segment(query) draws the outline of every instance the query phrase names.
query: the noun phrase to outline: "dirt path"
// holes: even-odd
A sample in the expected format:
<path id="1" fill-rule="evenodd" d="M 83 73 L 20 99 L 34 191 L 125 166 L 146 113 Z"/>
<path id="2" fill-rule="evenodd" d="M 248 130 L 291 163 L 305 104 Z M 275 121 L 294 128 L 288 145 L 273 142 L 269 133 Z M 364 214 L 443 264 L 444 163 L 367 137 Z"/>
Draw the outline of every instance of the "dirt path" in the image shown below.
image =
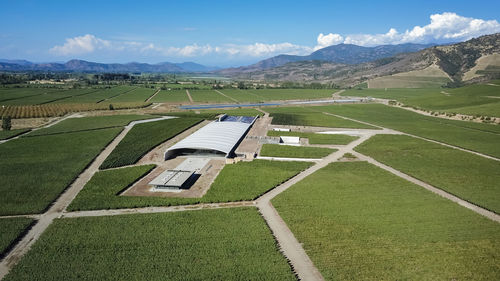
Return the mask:
<path id="1" fill-rule="evenodd" d="M 332 98 L 341 98 L 340 94 L 341 95 L 344 91 L 345 93 L 345 89 L 342 89 L 342 90 L 334 92 L 332 95 Z"/>
<path id="2" fill-rule="evenodd" d="M 451 94 L 445 91 L 443 91 L 439 92 L 447 96 L 451 96 Z"/>
<path id="3" fill-rule="evenodd" d="M 169 118 L 169 116 L 159 118 L 136 121 L 132 122 L 128 125 L 123 130 L 94 160 L 62 194 L 52 205 L 46 212 L 41 215 L 36 223 L 24 237 L 13 248 L 4 258 L 0 264 L 0 281 L 6 275 L 13 266 L 17 264 L 20 259 L 28 252 L 31 247 L 51 223 L 54 219 L 62 216 L 68 206 L 85 185 L 98 170 L 99 167 L 118 144 L 126 135 L 133 126 L 140 123 L 152 122 Z"/>
<path id="4" fill-rule="evenodd" d="M 146 98 L 145 102 L 148 102 L 158 94 L 161 90 L 162 89 L 158 89 L 156 92 L 147 99 Z"/>
<path id="5" fill-rule="evenodd" d="M 391 167 L 379 162 L 372 158 L 354 151 L 350 152 L 356 156 L 362 161 L 366 161 L 408 181 L 418 185 L 428 190 L 441 196 L 458 204 L 473 211 L 490 219 L 497 222 L 500 222 L 500 216 L 492 212 L 470 203 L 451 194 L 441 189 L 440 189 L 399 171 Z"/>
<path id="6" fill-rule="evenodd" d="M 186 89 L 186 93 L 190 102 L 190 103 L 194 103 L 194 102 L 190 94 L 189 90 Z"/>
<path id="7" fill-rule="evenodd" d="M 217 93 L 225 97 L 234 101 L 235 102 L 239 103 L 239 102 L 238 100 L 231 97 L 217 90 L 215 90 Z"/>

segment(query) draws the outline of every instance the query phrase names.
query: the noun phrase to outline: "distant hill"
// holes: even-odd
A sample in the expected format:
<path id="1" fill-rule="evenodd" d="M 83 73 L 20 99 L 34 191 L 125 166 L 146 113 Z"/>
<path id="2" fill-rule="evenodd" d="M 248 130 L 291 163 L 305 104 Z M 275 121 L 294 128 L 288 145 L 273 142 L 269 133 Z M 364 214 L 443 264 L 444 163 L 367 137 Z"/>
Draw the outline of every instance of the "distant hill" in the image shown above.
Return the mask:
<path id="1" fill-rule="evenodd" d="M 291 62 L 306 61 L 318 61 L 331 62 L 345 64 L 356 64 L 373 61 L 379 59 L 390 57 L 402 53 L 415 52 L 436 45 L 434 44 L 418 44 L 406 43 L 408 44 L 390 45 L 382 45 L 374 47 L 366 47 L 350 44 L 342 44 L 334 45 L 320 49 L 306 56 L 286 55 L 280 55 L 263 60 L 251 65 L 235 68 L 221 70 L 220 73 L 232 73 L 262 70 L 280 66 Z"/>
<path id="2" fill-rule="evenodd" d="M 205 72 L 214 70 L 218 68 L 205 66 L 191 62 L 177 63 L 164 62 L 156 64 L 152 64 L 133 62 L 125 64 L 110 64 L 91 62 L 80 60 L 71 60 L 65 63 L 34 63 L 24 60 L 8 60 L 0 59 L 0 71 L 60 71 L 83 72 L 136 72 L 157 73 L 161 72 L 166 73 L 193 72 Z"/>
<path id="3" fill-rule="evenodd" d="M 435 71 L 442 71 L 450 79 L 456 82 L 461 81 L 465 73 L 473 68 L 481 57 L 486 56 L 490 57 L 494 54 L 500 54 L 500 33 L 487 35 L 460 43 L 448 45 L 430 47 L 416 52 L 408 53 L 402 53 L 392 56 L 357 64 L 351 64 L 318 60 L 290 62 L 279 66 L 266 69 L 255 70 L 249 69 L 245 70 L 221 72 L 234 78 L 251 80 L 294 81 L 306 82 L 311 81 L 326 81 L 333 82 L 343 85 L 352 85 L 378 77 L 426 69 L 432 66 Z M 490 73 L 497 68 L 493 66 L 484 66 L 491 71 L 488 75 L 497 75 L 500 73 Z M 495 58 L 486 61 L 496 62 Z"/>

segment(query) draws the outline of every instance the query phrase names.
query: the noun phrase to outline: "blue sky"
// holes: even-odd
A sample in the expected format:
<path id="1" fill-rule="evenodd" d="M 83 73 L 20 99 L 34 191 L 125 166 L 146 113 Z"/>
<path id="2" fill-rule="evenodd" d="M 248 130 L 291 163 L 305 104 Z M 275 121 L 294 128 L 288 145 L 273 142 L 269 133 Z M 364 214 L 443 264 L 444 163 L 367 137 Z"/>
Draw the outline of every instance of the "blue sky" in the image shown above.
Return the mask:
<path id="1" fill-rule="evenodd" d="M 479 35 L 500 32 L 499 15 L 500 1 L 401 1 L 192 1 L 33 1 L 1 1 L 0 18 L 0 59 L 26 59 L 37 62 L 64 61 L 74 58 L 103 62 L 126 62 L 135 61 L 153 63 L 165 61 L 181 62 L 190 61 L 219 66 L 234 66 L 252 63 L 264 58 L 283 53 L 304 55 L 324 46 L 341 43 L 351 43 L 367 46 L 413 42 L 418 43 L 462 41 Z"/>

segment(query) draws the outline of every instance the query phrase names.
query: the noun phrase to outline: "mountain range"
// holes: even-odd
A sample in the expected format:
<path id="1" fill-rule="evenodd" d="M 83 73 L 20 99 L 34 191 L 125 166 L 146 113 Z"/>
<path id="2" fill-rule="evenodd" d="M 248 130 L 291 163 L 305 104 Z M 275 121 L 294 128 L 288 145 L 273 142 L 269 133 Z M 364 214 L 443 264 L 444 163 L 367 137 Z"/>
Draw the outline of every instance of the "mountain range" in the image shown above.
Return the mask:
<path id="1" fill-rule="evenodd" d="M 192 72 L 207 72 L 216 70 L 220 68 L 206 66 L 192 62 L 174 63 L 168 62 L 164 62 L 156 64 L 151 64 L 134 62 L 123 64 L 114 63 L 110 64 L 91 62 L 74 59 L 64 63 L 58 63 L 54 62 L 46 63 L 33 63 L 26 60 L 12 60 L 0 59 L 0 71 L 58 71 L 81 72 L 135 72 L 158 73 L 169 73 Z"/>

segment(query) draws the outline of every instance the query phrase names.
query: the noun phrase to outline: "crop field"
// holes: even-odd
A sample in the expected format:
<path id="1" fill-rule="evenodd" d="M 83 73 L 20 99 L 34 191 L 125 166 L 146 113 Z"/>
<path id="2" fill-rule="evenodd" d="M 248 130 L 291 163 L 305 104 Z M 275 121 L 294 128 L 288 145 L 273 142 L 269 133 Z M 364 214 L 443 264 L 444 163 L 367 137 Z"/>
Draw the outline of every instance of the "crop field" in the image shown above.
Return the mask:
<path id="1" fill-rule="evenodd" d="M 312 133 L 296 132 L 292 131 L 288 132 L 274 131 L 268 131 L 267 134 L 269 136 L 273 136 L 277 137 L 282 136 L 294 136 L 302 138 L 307 138 L 310 144 L 321 144 L 342 145 L 346 145 L 355 140 L 359 138 L 355 136 L 346 135 L 342 134 L 324 134 Z"/>
<path id="2" fill-rule="evenodd" d="M 251 162 L 241 162 L 225 166 L 219 174 L 204 197 L 200 198 L 170 198 L 117 196 L 125 189 L 151 170 L 155 166 L 147 165 L 100 171 L 92 178 L 67 209 L 72 211 L 140 207 L 157 206 L 167 206 L 188 204 L 224 202 L 251 200 L 256 198 L 309 167 L 312 163 L 277 161 L 255 160 Z"/>
<path id="3" fill-rule="evenodd" d="M 39 213 L 48 207 L 59 195 L 121 130 L 120 128 L 107 129 L 33 137 L 19 138 L 0 145 L 0 177 L 2 181 L 0 188 L 0 215 L 7 215 Z"/>
<path id="4" fill-rule="evenodd" d="M 97 116 L 89 117 L 69 118 L 47 128 L 43 128 L 32 132 L 26 135 L 31 136 L 46 135 L 80 131 L 94 130 L 103 128 L 122 127 L 127 125 L 131 122 L 137 120 L 142 120 L 146 119 L 157 118 L 155 116 L 147 115 L 112 115 L 108 116 Z"/>
<path id="5" fill-rule="evenodd" d="M 140 101 L 144 102 L 150 97 L 158 90 L 156 89 L 138 87 L 131 91 L 121 95 L 112 98 L 105 102 L 107 102 L 111 103 L 116 102 L 135 102 Z"/>
<path id="6" fill-rule="evenodd" d="M 0 107 L 0 117 L 9 116 L 13 118 L 36 118 L 47 117 L 62 116 L 68 113 L 85 111 L 104 110 L 109 110 L 109 103 L 93 103 L 71 104 L 58 103 L 56 104 L 30 105 L 10 106 Z M 151 103 L 139 102 L 133 102 L 131 103 L 117 103 L 113 104 L 114 109 L 121 109 L 142 108 L 151 105 Z"/>
<path id="7" fill-rule="evenodd" d="M 336 151 L 336 149 L 317 147 L 292 146 L 287 145 L 273 144 L 263 144 L 260 152 L 260 156 L 280 157 L 297 158 L 321 158 L 326 156 Z"/>
<path id="8" fill-rule="evenodd" d="M 240 102 L 245 102 L 256 103 L 265 101 L 265 98 L 262 97 L 255 94 L 250 90 L 230 89 L 225 89 L 223 90 L 218 90 L 221 92 L 239 101 Z"/>
<path id="9" fill-rule="evenodd" d="M 273 204 L 326 280 L 497 280 L 500 273 L 498 253 L 500 249 L 500 225 L 463 207 L 365 162 L 346 162 L 331 164 L 303 180 L 272 200 Z"/>
<path id="10" fill-rule="evenodd" d="M 128 92 L 133 91 L 136 87 L 121 85 L 123 86 L 116 86 L 109 88 L 99 89 L 88 94 L 68 98 L 63 100 L 57 101 L 57 103 L 95 103 L 102 102 L 111 98 L 116 97 Z M 144 102 L 143 100 L 141 101 L 133 101 L 136 102 Z"/>
<path id="11" fill-rule="evenodd" d="M 468 201 L 497 213 L 500 213 L 500 162 L 426 141 L 406 136 L 384 135 L 377 135 L 358 146 L 356 150 L 394 168 Z"/>
<path id="12" fill-rule="evenodd" d="M 28 129 L 15 129 L 13 130 L 7 130 L 9 131 L 1 130 L 0 133 L 0 140 L 4 140 L 10 138 L 11 138 L 24 133 L 30 130 Z M 1 123 L 1 119 L 0 121 Z"/>
<path id="13" fill-rule="evenodd" d="M 324 127 L 328 127 L 333 128 L 335 127 L 344 128 L 376 129 L 375 127 L 329 115 L 326 115 L 320 112 L 316 112 L 308 108 L 302 107 L 271 107 L 263 109 L 268 112 L 269 112 L 271 117 L 273 117 L 272 124 L 281 125 L 311 126 Z"/>
<path id="14" fill-rule="evenodd" d="M 59 90 L 51 89 L 50 91 L 46 91 L 41 94 L 37 95 L 29 96 L 19 99 L 14 99 L 1 102 L 2 105 L 37 105 L 49 103 L 54 102 L 62 102 L 66 99 L 73 97 L 76 97 L 88 94 L 97 91 L 97 89 L 87 88 L 89 89 L 64 89 L 66 90 L 58 89 Z"/>
<path id="15" fill-rule="evenodd" d="M 385 76 L 376 78 L 368 81 L 368 87 L 371 88 L 435 88 L 440 87 L 444 85 L 451 80 L 447 77 L 428 77 L 404 76 L 392 75 L 390 76 Z"/>
<path id="16" fill-rule="evenodd" d="M 155 147 L 201 121 L 199 118 L 173 118 L 175 119 L 170 119 L 140 124 L 136 125 L 129 131 L 125 137 L 117 146 L 99 168 L 104 169 L 133 164 L 137 162 L 141 157 Z"/>
<path id="17" fill-rule="evenodd" d="M 331 98 L 333 93 L 339 90 L 333 89 L 259 89 L 257 90 L 247 90 L 251 93 L 261 97 L 266 101 L 279 100 L 303 100 L 314 99 Z"/>
<path id="18" fill-rule="evenodd" d="M 182 84 L 164 83 L 157 83 L 154 85 L 171 90 L 178 90 L 193 89 L 208 90 L 212 89 L 212 86 L 210 85 L 196 84 Z"/>
<path id="19" fill-rule="evenodd" d="M 189 90 L 190 94 L 192 98 L 195 103 L 234 103 L 234 101 L 225 97 L 222 95 L 213 90 Z"/>
<path id="20" fill-rule="evenodd" d="M 155 214 L 145 214 L 87 218 L 57 219 L 34 245 L 32 249 L 11 272 L 4 280 L 8 281 L 21 280 L 240 280 L 296 280 L 289 265 L 278 249 L 269 229 L 255 208 L 224 209 Z"/>
<path id="21" fill-rule="evenodd" d="M 162 90 L 150 101 L 156 103 L 160 102 L 179 103 L 189 103 L 189 100 L 185 90 Z"/>
<path id="22" fill-rule="evenodd" d="M 17 217 L 19 218 L 4 218 L 0 219 L 0 259 L 4 256 L 5 252 L 9 247 L 19 236 L 34 220 L 29 218 Z"/>
<path id="23" fill-rule="evenodd" d="M 407 133 L 435 140 L 490 155 L 496 157 L 500 157 L 500 126 L 489 124 L 450 120 L 425 116 L 402 109 L 378 104 L 369 104 L 367 105 L 339 105 L 314 107 L 315 110 L 328 112 L 397 130 Z"/>
<path id="24" fill-rule="evenodd" d="M 11 103 L 16 100 L 39 95 L 62 91 L 61 89 L 51 88 L 0 88 L 0 104 L 3 105 Z"/>
<path id="25" fill-rule="evenodd" d="M 369 96 L 373 97 L 398 100 L 406 105 L 433 111 L 474 115 L 493 116 L 500 117 L 500 88 L 496 86 L 476 84 L 459 88 L 448 89 L 382 89 L 349 90 L 341 94 L 345 96 Z"/>

